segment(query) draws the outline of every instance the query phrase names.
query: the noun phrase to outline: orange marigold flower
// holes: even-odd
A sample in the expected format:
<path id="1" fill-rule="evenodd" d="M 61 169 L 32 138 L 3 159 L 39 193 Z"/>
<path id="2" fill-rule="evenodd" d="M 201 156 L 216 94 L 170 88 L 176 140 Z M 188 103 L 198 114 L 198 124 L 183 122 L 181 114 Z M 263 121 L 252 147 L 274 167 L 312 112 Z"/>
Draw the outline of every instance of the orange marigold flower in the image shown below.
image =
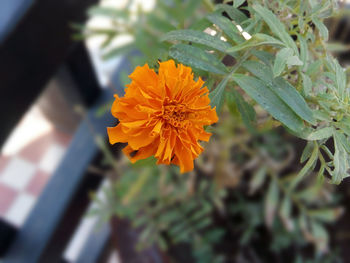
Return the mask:
<path id="1" fill-rule="evenodd" d="M 193 170 L 193 161 L 204 149 L 197 141 L 208 141 L 211 134 L 204 131 L 203 126 L 212 124 L 218 121 L 216 110 L 210 107 L 207 87 L 202 88 L 204 81 L 200 78 L 194 82 L 192 68 L 179 64 L 177 68 L 173 60 L 159 63 L 159 74 L 149 68 L 147 64 L 142 67 L 137 67 L 130 76 L 132 82 L 127 86 L 124 97 L 120 98 L 116 95 L 111 111 L 114 117 L 119 118 L 119 124 L 115 127 L 108 127 L 109 140 L 112 145 L 118 142 L 129 143 L 122 151 L 134 162 L 154 155 L 158 160 L 157 164 L 175 164 L 180 166 L 181 173 Z"/>

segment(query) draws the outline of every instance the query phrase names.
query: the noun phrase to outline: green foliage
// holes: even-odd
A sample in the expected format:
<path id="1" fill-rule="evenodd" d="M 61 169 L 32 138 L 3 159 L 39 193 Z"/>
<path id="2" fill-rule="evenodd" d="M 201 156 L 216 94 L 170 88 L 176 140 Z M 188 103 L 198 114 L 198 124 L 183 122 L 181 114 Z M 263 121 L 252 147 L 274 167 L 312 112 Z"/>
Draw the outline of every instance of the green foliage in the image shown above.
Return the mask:
<path id="1" fill-rule="evenodd" d="M 182 63 L 190 66 L 193 68 L 213 73 L 219 74 L 223 74 L 227 73 L 227 69 L 221 61 L 213 55 L 209 53 L 204 51 L 198 47 L 181 44 L 177 44 L 172 47 L 169 52 L 169 55 L 178 61 Z"/>
<path id="2" fill-rule="evenodd" d="M 213 226 L 212 213 L 220 206 L 225 195 L 225 191 L 217 189 L 214 184 L 207 181 L 199 181 L 197 187 L 191 176 L 180 178 L 171 168 L 160 171 L 151 160 L 135 166 L 132 170 L 129 166 L 123 175 L 112 185 L 104 189 L 104 196 L 95 199 L 99 205 L 91 213 L 101 215 L 106 221 L 114 215 L 131 220 L 132 224 L 141 231 L 138 248 L 143 249 L 155 244 L 164 250 L 170 245 L 175 245 L 181 243 L 186 243 L 192 246 L 194 257 L 200 262 L 222 262 L 222 256 L 213 253 L 214 245 L 221 240 L 224 234 L 223 229 Z"/>
<path id="3" fill-rule="evenodd" d="M 172 59 L 192 67 L 196 77 L 202 76 L 210 90 L 211 106 L 216 108 L 220 121 L 216 127 L 206 127 L 215 134 L 196 164 L 200 173 L 214 175 L 208 179 L 193 179 L 192 175 L 178 176 L 172 168 L 156 167 L 154 158 L 138 162 L 130 168 L 120 171 L 120 166 L 116 171 L 123 174 L 105 191 L 105 201 L 99 199 L 97 213 L 106 219 L 115 215 L 132 220 L 134 226 L 141 229 L 140 248 L 153 244 L 165 249 L 175 244 L 184 243 L 191 245 L 195 262 L 222 262 L 229 259 L 217 254 L 216 245 L 231 234 L 239 239 L 239 247 L 254 250 L 256 241 L 263 237 L 267 250 L 279 254 L 293 246 L 295 255 L 290 262 L 338 262 L 336 253 L 325 254 L 328 250 L 330 236 L 327 227 L 337 219 L 341 213 L 338 197 L 327 182 L 338 184 L 349 175 L 350 163 L 350 98 L 347 73 L 331 55 L 327 49 L 331 44 L 325 42 L 329 37 L 328 29 L 324 24 L 324 19 L 333 15 L 336 5 L 336 0 L 280 1 L 247 1 L 248 6 L 243 9 L 240 5 L 245 1 L 233 1 L 233 5 L 223 3 L 214 5 L 209 0 L 197 1 L 157 0 L 156 9 L 148 13 L 138 10 L 135 15 L 126 7 L 120 10 L 97 7 L 91 9 L 89 15 L 106 17 L 112 21 L 113 28 L 84 28 L 84 36 L 104 35 L 105 39 L 102 47 L 106 60 L 125 53 L 134 66 L 147 63 L 156 69 L 158 60 Z M 133 41 L 123 46 L 113 47 L 113 39 L 125 34 L 133 36 Z M 285 141 L 303 140 L 306 146 L 301 154 Z M 309 244 L 314 244 L 315 258 L 306 258 L 302 251 Z M 220 214 L 221 219 L 234 227 L 220 228 L 215 223 L 213 214 Z M 139 56 L 129 56 L 132 50 L 141 51 Z M 301 156 L 299 165 L 292 162 L 295 156 Z M 229 200 L 223 200 L 225 192 L 229 192 Z M 333 45 L 337 50 L 345 47 Z M 249 259 L 238 262 L 254 262 Z"/>
<path id="4" fill-rule="evenodd" d="M 292 245 L 301 250 L 309 243 L 313 244 L 318 255 L 328 251 L 329 241 L 329 234 L 327 230 L 327 224 L 334 222 L 341 214 L 342 210 L 337 204 L 338 200 L 332 189 L 324 187 L 320 184 L 316 184 L 312 178 L 303 180 L 303 184 L 296 187 L 293 182 L 299 179 L 297 172 L 285 175 L 281 172 L 288 163 L 289 157 L 285 154 L 290 150 L 290 146 L 281 140 L 277 134 L 270 133 L 262 135 L 264 143 L 256 142 L 247 144 L 252 146 L 248 148 L 246 143 L 238 143 L 235 154 L 241 151 L 251 154 L 257 152 L 261 153 L 255 156 L 255 164 L 251 165 L 252 175 L 249 181 L 249 190 L 232 192 L 234 200 L 229 206 L 228 211 L 234 218 L 239 217 L 243 219 L 236 229 L 239 233 L 241 246 L 246 246 L 257 241 L 261 238 L 259 232 L 263 226 L 269 230 L 270 236 L 268 241 L 264 240 L 269 246 L 270 250 L 276 253 L 281 253 Z M 305 155 L 311 155 L 310 159 L 314 159 L 312 152 L 313 148 L 308 146 L 307 149 L 312 148 Z M 325 201 L 324 195 L 331 197 Z M 250 158 L 245 158 L 248 163 Z M 263 196 L 263 202 L 259 200 Z"/>
<path id="5" fill-rule="evenodd" d="M 335 3 L 331 1 L 314 2 L 306 2 L 299 6 L 299 2 L 293 1 L 278 4 L 258 3 L 254 1 L 249 10 L 251 18 L 244 16 L 239 9 L 225 4 L 219 5 L 214 13 L 208 15 L 207 19 L 212 23 L 212 29 L 217 31 L 215 37 L 199 30 L 177 30 L 169 32 L 162 37 L 162 41 L 181 41 L 185 46 L 188 42 L 200 44 L 198 48 L 205 52 L 210 52 L 218 57 L 223 53 L 239 58 L 244 54 L 240 52 L 248 52 L 249 56 L 243 64 L 236 70 L 241 73 L 232 75 L 232 79 L 255 101 L 273 117 L 282 123 L 295 135 L 306 140 L 312 140 L 317 142 L 319 149 L 326 144 L 328 138 L 333 138 L 334 144 L 334 151 L 331 162 L 325 162 L 322 152 L 317 153 L 325 173 L 332 177 L 331 182 L 338 184 L 347 176 L 349 155 L 346 150 L 349 146 L 348 138 L 349 134 L 349 91 L 347 87 L 347 78 L 344 70 L 335 59 L 331 57 L 325 48 L 325 41 L 328 37 L 328 31 L 323 22 L 324 18 L 330 15 L 329 8 L 333 9 Z M 226 82 L 231 73 L 227 73 L 212 92 L 213 102 L 219 113 L 226 94 L 225 87 L 229 87 Z M 257 23 L 261 23 L 260 31 L 255 30 L 249 40 L 243 41 L 244 34 L 238 30 L 236 25 L 240 25 L 248 33 Z M 193 65 L 196 57 L 189 53 L 186 59 L 189 65 Z M 247 114 L 243 114 L 244 124 L 252 122 Z M 211 70 L 206 70 L 213 77 L 220 79 L 219 75 Z M 223 10 L 230 16 L 231 21 L 222 15 Z M 297 11 L 303 9 L 301 18 Z M 221 36 L 227 37 L 228 41 L 222 40 Z M 292 39 L 292 35 L 297 36 L 296 41 Z M 229 65 L 226 72 L 231 72 Z M 311 21 L 316 27 L 310 26 Z M 266 55 L 271 57 L 266 61 Z M 253 74 L 255 78 L 246 74 Z M 343 139 L 340 144 L 340 135 Z M 172 57 L 177 57 L 170 53 Z M 204 67 L 200 68 L 205 71 Z"/>

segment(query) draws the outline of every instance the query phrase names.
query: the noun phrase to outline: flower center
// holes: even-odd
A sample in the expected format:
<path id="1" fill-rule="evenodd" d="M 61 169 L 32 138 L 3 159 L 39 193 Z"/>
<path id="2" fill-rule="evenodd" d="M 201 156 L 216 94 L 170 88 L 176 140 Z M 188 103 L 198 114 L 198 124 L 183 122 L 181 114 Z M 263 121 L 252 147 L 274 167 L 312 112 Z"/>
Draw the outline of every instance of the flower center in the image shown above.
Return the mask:
<path id="1" fill-rule="evenodd" d="M 187 127 L 189 122 L 187 119 L 188 112 L 186 106 L 182 104 L 177 103 L 173 101 L 165 101 L 168 103 L 164 103 L 162 117 L 166 122 L 174 127 L 179 128 Z"/>

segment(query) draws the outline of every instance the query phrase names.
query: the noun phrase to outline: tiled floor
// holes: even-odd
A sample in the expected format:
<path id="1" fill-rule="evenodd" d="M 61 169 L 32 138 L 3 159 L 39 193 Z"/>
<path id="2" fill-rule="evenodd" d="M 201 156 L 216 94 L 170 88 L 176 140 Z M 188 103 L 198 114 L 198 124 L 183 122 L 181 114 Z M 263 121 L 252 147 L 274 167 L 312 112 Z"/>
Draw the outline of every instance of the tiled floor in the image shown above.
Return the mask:
<path id="1" fill-rule="evenodd" d="M 48 181 L 63 157 L 71 139 L 71 136 L 58 131 L 47 121 L 38 108 L 33 107 L 26 115 L 12 134 L 2 149 L 0 157 L 0 217 L 17 227 L 22 226 L 26 219 Z M 75 262 L 83 248 L 89 235 L 96 230 L 97 217 L 83 217 L 66 249 L 64 256 L 68 262 Z M 118 253 L 115 251 L 107 260 L 108 263 L 119 263 Z M 98 194 L 102 194 L 101 190 Z"/>
<path id="2" fill-rule="evenodd" d="M 71 138 L 71 136 L 58 131 L 47 121 L 38 108 L 35 107 L 30 110 L 19 124 L 5 145 L 0 156 L 0 217 L 16 226 L 21 226 L 30 212 L 37 199 L 63 156 Z"/>

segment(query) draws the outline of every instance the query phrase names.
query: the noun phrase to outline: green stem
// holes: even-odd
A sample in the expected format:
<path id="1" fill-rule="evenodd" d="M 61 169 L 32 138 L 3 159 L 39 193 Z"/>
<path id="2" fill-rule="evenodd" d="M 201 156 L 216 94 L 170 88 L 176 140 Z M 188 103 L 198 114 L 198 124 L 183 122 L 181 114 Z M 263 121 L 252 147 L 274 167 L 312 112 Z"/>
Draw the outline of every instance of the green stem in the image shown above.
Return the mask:
<path id="1" fill-rule="evenodd" d="M 215 6 L 214 5 L 211 1 L 212 0 L 203 0 L 203 3 L 205 7 L 206 7 L 209 12 L 213 12 L 215 10 Z"/>
<path id="2" fill-rule="evenodd" d="M 248 49 L 244 54 L 237 62 L 232 68 L 231 73 L 231 74 L 235 72 L 241 65 L 241 64 L 249 58 L 250 54 L 250 49 Z"/>
<path id="3" fill-rule="evenodd" d="M 282 182 L 277 175 L 270 173 L 268 173 L 270 176 L 276 180 L 277 184 L 282 192 L 287 196 L 289 196 L 294 203 L 298 208 L 301 211 L 305 213 L 307 213 L 307 209 L 305 205 L 304 205 L 292 194 L 290 190 L 285 187 Z"/>
<path id="4" fill-rule="evenodd" d="M 122 202 L 125 205 L 129 203 L 142 189 L 142 188 L 151 176 L 153 174 L 147 170 L 145 173 L 139 175 L 138 178 L 131 187 L 128 192 L 123 199 Z"/>

